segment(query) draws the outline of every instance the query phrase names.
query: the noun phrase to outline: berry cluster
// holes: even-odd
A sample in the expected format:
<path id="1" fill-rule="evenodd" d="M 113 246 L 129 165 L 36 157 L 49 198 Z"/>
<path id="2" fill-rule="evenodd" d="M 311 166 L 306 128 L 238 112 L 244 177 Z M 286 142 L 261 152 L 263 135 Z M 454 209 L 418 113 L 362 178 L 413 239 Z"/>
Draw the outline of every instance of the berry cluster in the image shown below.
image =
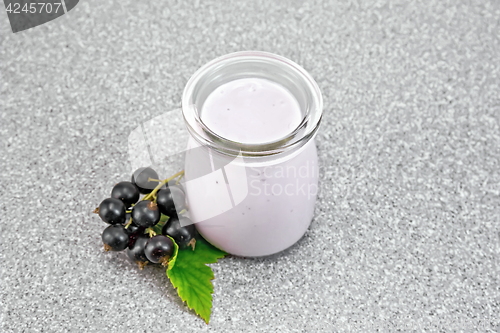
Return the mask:
<path id="1" fill-rule="evenodd" d="M 111 197 L 104 200 L 94 212 L 98 214 L 104 222 L 111 224 L 101 233 L 105 251 L 120 251 L 127 250 L 127 254 L 131 260 L 137 263 L 141 270 L 147 263 L 159 263 L 166 266 L 175 249 L 172 238 L 181 250 L 191 246 L 194 251 L 196 239 L 196 229 L 189 219 L 183 215 L 186 211 L 185 196 L 183 186 L 178 182 L 183 175 L 183 171 L 163 181 L 158 179 L 158 175 L 151 167 L 137 169 L 132 176 L 131 181 L 124 181 L 116 184 L 111 191 Z M 140 201 L 141 194 L 144 195 Z"/>

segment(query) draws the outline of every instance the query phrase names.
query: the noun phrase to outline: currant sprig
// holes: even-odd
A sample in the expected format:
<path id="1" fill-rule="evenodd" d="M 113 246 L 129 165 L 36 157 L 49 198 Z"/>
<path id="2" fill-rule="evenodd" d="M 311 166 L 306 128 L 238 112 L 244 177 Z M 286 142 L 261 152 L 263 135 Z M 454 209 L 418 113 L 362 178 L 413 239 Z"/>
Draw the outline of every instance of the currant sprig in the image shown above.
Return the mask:
<path id="1" fill-rule="evenodd" d="M 211 281 L 214 277 L 211 268 L 205 264 L 216 262 L 220 258 L 224 257 L 226 253 L 216 248 L 199 236 L 193 223 L 184 214 L 187 210 L 186 199 L 183 187 L 180 181 L 184 175 L 184 171 L 180 171 L 171 177 L 163 180 L 158 179 L 158 174 L 151 167 L 137 169 L 132 176 L 130 182 L 124 181 L 115 185 L 111 192 L 111 197 L 104 200 L 94 212 L 100 216 L 103 221 L 110 225 L 101 233 L 105 251 L 121 251 L 125 250 L 129 258 L 138 265 L 141 270 L 148 264 L 160 264 L 167 267 L 166 273 L 182 300 L 202 318 L 208 323 L 211 315 L 213 285 Z M 140 201 L 140 194 L 144 195 Z"/>
<path id="2" fill-rule="evenodd" d="M 118 251 L 127 250 L 128 256 L 142 268 L 150 262 L 165 264 L 169 261 L 166 256 L 170 257 L 168 249 L 172 248 L 170 236 L 184 248 L 186 241 L 186 237 L 191 238 L 187 241 L 194 247 L 195 229 L 193 225 L 177 228 L 164 228 L 169 220 L 178 221 L 177 211 L 186 212 L 185 196 L 182 186 L 179 182 L 184 175 L 183 170 L 164 180 L 159 180 L 157 172 L 151 168 L 138 168 L 133 174 L 130 181 L 123 181 L 116 184 L 111 191 L 111 197 L 102 201 L 98 208 L 94 210 L 101 218 L 105 222 L 111 225 L 103 231 L 102 238 L 105 251 Z M 141 194 L 145 195 L 140 201 Z M 159 254 L 166 253 L 165 257 Z"/>

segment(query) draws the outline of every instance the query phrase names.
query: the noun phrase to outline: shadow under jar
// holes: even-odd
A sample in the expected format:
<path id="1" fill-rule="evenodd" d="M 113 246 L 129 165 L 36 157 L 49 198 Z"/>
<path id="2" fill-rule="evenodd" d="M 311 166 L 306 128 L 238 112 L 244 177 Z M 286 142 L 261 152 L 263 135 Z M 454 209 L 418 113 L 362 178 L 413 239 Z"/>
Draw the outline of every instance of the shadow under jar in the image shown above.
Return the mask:
<path id="1" fill-rule="evenodd" d="M 322 99 L 320 90 L 313 78 L 296 63 L 275 54 L 255 51 L 246 51 L 225 55 L 210 62 L 198 70 L 187 83 L 182 98 L 182 111 L 190 136 L 185 162 L 185 188 L 190 217 L 203 237 L 215 246 L 233 255 L 246 256 L 264 256 L 280 252 L 297 242 L 304 234 L 312 221 L 318 186 L 318 161 L 314 137 L 319 127 L 322 115 Z"/>

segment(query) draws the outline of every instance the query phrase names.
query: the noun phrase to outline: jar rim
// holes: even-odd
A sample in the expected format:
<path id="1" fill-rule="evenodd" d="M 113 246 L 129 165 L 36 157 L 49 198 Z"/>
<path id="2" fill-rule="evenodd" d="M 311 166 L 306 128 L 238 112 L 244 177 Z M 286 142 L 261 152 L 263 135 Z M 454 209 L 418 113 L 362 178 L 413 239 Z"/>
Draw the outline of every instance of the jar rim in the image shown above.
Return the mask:
<path id="1" fill-rule="evenodd" d="M 323 102 L 321 92 L 318 85 L 309 73 L 299 65 L 284 57 L 272 53 L 260 51 L 241 51 L 224 55 L 209 62 L 196 71 L 189 80 L 184 89 L 182 99 L 182 112 L 188 130 L 193 138 L 200 144 L 208 147 L 226 155 L 234 156 L 261 157 L 274 155 L 297 150 L 314 137 L 319 127 L 322 118 Z M 271 142 L 250 144 L 237 142 L 224 138 L 207 127 L 201 119 L 195 100 L 199 86 L 208 75 L 218 69 L 235 63 L 256 62 L 270 66 L 274 66 L 278 69 L 288 71 L 293 74 L 295 79 L 301 80 L 302 89 L 307 90 L 303 92 L 310 100 L 301 122 L 294 130 L 283 138 Z"/>

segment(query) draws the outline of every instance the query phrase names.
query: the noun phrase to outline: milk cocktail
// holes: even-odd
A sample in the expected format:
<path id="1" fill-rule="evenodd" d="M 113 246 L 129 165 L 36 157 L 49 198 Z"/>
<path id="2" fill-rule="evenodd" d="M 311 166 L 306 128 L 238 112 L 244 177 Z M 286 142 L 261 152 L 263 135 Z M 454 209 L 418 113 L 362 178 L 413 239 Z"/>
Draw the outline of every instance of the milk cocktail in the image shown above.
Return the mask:
<path id="1" fill-rule="evenodd" d="M 321 96 L 314 81 L 300 68 L 290 68 L 290 61 L 281 57 L 261 52 L 244 52 L 226 56 L 226 72 L 220 70 L 210 78 L 210 63 L 191 79 L 186 88 L 183 98 L 183 110 L 190 135 L 185 163 L 186 191 L 190 217 L 199 231 L 209 242 L 231 254 L 243 256 L 263 256 L 279 252 L 292 245 L 303 236 L 312 220 L 318 187 L 318 165 L 316 148 L 313 138 L 321 117 Z M 297 76 L 290 79 L 287 70 Z M 203 75 L 209 75 L 203 83 Z M 279 81 L 280 73 L 285 79 Z M 308 81 L 303 84 L 300 79 Z"/>

